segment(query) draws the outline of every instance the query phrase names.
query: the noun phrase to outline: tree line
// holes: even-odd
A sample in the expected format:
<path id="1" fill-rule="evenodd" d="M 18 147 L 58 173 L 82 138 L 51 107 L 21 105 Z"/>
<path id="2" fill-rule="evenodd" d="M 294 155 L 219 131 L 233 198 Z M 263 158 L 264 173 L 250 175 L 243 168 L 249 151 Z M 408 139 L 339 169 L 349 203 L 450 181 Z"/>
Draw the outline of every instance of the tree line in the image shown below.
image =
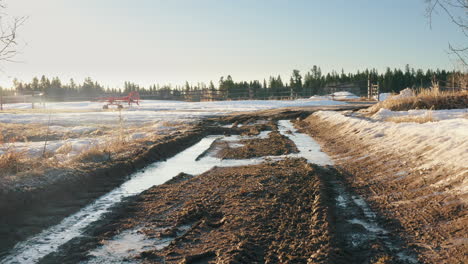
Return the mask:
<path id="1" fill-rule="evenodd" d="M 314 66 L 303 75 L 299 70 L 293 70 L 289 79 L 285 79 L 281 76 L 271 76 L 267 79 L 248 81 L 234 81 L 232 76 L 221 77 L 216 86 L 212 81 L 208 84 L 203 83 L 191 84 L 187 82 L 183 85 L 176 86 L 155 84 L 145 87 L 129 81 L 125 82 L 123 88 L 105 87 L 88 77 L 81 83 L 76 83 L 72 78 L 65 84 L 57 77 L 50 79 L 44 75 L 40 78 L 34 77 L 31 82 L 24 82 L 14 79 L 12 89 L 2 92 L 6 94 L 10 93 L 23 94 L 42 94 L 49 100 L 57 101 L 68 100 L 89 100 L 97 97 L 126 95 L 131 91 L 138 91 L 141 97 L 148 99 L 197 101 L 208 100 L 263 99 L 274 99 L 284 97 L 306 97 L 326 94 L 332 91 L 340 90 L 341 86 L 354 87 L 357 95 L 366 95 L 368 79 L 375 83 L 379 83 L 381 92 L 398 92 L 406 88 L 430 87 L 434 80 L 444 83 L 453 83 L 454 76 L 462 74 L 460 72 L 441 70 L 426 70 L 410 68 L 408 64 L 403 70 L 387 68 L 385 72 L 380 73 L 375 69 L 368 69 L 352 73 L 338 72 L 334 71 L 324 74 L 319 66 Z"/>

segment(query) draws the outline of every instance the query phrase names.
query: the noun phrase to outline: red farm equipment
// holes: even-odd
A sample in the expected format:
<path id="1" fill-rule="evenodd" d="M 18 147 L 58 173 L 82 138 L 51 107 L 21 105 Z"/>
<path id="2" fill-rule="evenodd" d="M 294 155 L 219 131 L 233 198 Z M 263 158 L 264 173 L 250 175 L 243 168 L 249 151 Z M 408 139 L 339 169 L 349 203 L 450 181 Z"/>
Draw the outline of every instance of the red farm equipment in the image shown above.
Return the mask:
<path id="1" fill-rule="evenodd" d="M 140 96 L 138 92 L 134 91 L 131 91 L 127 96 L 119 97 L 103 97 L 96 99 L 100 102 L 104 102 L 105 104 L 102 109 L 107 109 L 112 105 L 116 105 L 118 109 L 122 109 L 123 108 L 123 104 L 127 103 L 130 107 L 133 103 L 139 105 L 140 100 Z"/>

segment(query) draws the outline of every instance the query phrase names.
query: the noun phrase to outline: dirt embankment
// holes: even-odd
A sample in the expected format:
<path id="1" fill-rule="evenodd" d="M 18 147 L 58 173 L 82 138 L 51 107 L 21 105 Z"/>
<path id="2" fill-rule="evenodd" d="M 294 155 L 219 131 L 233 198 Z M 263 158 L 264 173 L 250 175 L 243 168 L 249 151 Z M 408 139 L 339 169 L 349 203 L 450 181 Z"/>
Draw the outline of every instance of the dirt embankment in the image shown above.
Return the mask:
<path id="1" fill-rule="evenodd" d="M 358 192 L 382 215 L 391 220 L 387 224 L 388 228 L 400 231 L 399 235 L 406 240 L 407 244 L 418 250 L 420 260 L 424 263 L 468 263 L 467 255 L 468 249 L 467 236 L 468 216 L 466 212 L 466 205 L 462 200 L 467 198 L 461 196 L 447 187 L 439 187 L 433 184 L 441 179 L 450 177 L 452 172 L 441 173 L 440 169 L 419 170 L 418 158 L 401 153 L 390 153 L 375 146 L 369 145 L 353 135 L 340 133 L 340 125 L 335 125 L 321 120 L 316 116 L 312 116 L 299 123 L 306 132 L 319 141 L 326 152 L 334 157 L 337 167 L 343 174 L 348 175 L 343 179 Z"/>

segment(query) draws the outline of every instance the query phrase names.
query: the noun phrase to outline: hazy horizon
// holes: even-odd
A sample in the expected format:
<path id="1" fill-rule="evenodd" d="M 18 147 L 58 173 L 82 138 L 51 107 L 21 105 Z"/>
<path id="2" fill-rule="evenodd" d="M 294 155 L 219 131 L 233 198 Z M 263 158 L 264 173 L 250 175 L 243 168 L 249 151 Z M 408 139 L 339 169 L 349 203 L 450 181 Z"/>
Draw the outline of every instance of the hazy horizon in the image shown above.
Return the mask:
<path id="1" fill-rule="evenodd" d="M 456 44 L 464 41 L 463 37 L 443 14 L 435 16 L 431 30 L 425 14 L 426 5 L 423 0 L 403 1 L 338 1 L 316 2 L 300 0 L 294 1 L 217 1 L 213 0 L 191 1 L 148 1 L 105 0 L 101 1 L 46 0 L 42 1 L 7 0 L 7 14 L 29 17 L 24 27 L 19 30 L 20 40 L 24 43 L 16 59 L 19 63 L 5 63 L 1 64 L 0 85 L 7 88 L 11 87 L 13 78 L 28 82 L 35 76 L 59 77 L 65 82 L 72 78 L 79 82 L 88 76 L 109 87 L 122 87 L 125 80 L 147 86 L 154 83 L 180 85 L 186 81 L 190 83 L 218 81 L 221 76 L 231 75 L 235 80 L 261 80 L 270 76 L 280 75 L 286 79 L 290 76 L 292 69 L 299 69 L 303 74 L 314 65 L 320 66 L 325 73 L 333 70 L 349 72 L 371 68 L 383 71 L 386 67 L 403 68 L 407 64 L 415 68 L 452 70 L 456 66 L 447 54 L 449 41 Z"/>

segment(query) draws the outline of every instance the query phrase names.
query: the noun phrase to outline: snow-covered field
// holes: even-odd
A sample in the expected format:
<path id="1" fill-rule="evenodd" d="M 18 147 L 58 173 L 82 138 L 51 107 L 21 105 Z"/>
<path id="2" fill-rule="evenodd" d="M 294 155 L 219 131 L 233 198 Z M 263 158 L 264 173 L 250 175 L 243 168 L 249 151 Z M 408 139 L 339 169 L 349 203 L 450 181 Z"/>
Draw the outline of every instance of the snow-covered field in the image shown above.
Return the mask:
<path id="1" fill-rule="evenodd" d="M 421 169 L 443 168 L 456 173 L 449 178 L 445 178 L 438 184 L 447 184 L 453 180 L 460 180 L 464 183 L 460 186 L 462 192 L 468 192 L 468 109 L 449 110 L 426 110 L 392 111 L 383 109 L 370 118 L 364 118 L 356 116 L 348 116 L 339 112 L 321 111 L 314 114 L 322 119 L 336 125 L 341 125 L 340 132 L 346 135 L 352 135 L 377 149 L 384 150 L 390 153 L 400 153 L 409 154 L 421 161 Z M 430 111 L 434 119 L 439 121 L 422 123 L 406 122 L 397 123 L 384 121 L 386 118 L 397 116 L 412 116 L 425 115 Z"/>
<path id="2" fill-rule="evenodd" d="M 210 116 L 217 116 L 230 113 L 244 111 L 264 110 L 285 107 L 316 106 L 327 105 L 340 105 L 345 103 L 321 97 L 316 99 L 298 100 L 268 100 L 234 101 L 194 102 L 148 100 L 142 101 L 140 105 L 122 111 L 125 121 L 130 123 L 135 122 L 139 123 L 159 121 L 188 120 L 192 120 Z M 100 124 L 107 123 L 114 124 L 119 117 L 119 111 L 102 111 L 102 103 L 96 102 L 66 102 L 62 103 L 46 103 L 46 109 L 51 111 L 51 124 L 56 125 L 78 126 L 85 124 Z M 31 112 L 25 113 L 4 113 L 0 114 L 0 122 L 31 123 L 47 123 L 49 120 L 49 113 L 43 111 L 40 113 Z M 5 105 L 4 109 L 31 109 L 31 104 L 21 104 L 11 104 Z"/>
<path id="3" fill-rule="evenodd" d="M 202 118 L 207 117 L 218 116 L 235 112 L 273 109 L 284 107 L 339 105 L 346 103 L 329 100 L 325 98 L 314 99 L 282 101 L 228 101 L 206 102 L 190 102 L 147 100 L 141 102 L 140 106 L 133 106 L 120 111 L 115 109 L 106 111 L 102 110 L 102 103 L 96 102 L 78 102 L 46 103 L 45 109 L 31 110 L 31 104 L 8 104 L 4 107 L 7 111 L 0 114 L 0 127 L 2 123 L 15 124 L 39 124 L 47 128 L 50 133 L 57 133 L 63 135 L 63 139 L 50 140 L 46 142 L 42 139 L 31 141 L 19 141 L 0 145 L 0 154 L 12 150 L 19 151 L 33 157 L 41 156 L 45 147 L 46 152 L 53 153 L 54 157 L 62 161 L 70 159 L 95 146 L 104 145 L 114 141 L 118 137 L 122 136 L 122 126 L 126 141 L 139 140 L 162 134 L 168 134 L 177 130 L 182 130 L 195 123 Z M 18 131 L 20 138 L 26 131 Z M 69 137 L 70 133 L 75 135 L 71 138 Z"/>

